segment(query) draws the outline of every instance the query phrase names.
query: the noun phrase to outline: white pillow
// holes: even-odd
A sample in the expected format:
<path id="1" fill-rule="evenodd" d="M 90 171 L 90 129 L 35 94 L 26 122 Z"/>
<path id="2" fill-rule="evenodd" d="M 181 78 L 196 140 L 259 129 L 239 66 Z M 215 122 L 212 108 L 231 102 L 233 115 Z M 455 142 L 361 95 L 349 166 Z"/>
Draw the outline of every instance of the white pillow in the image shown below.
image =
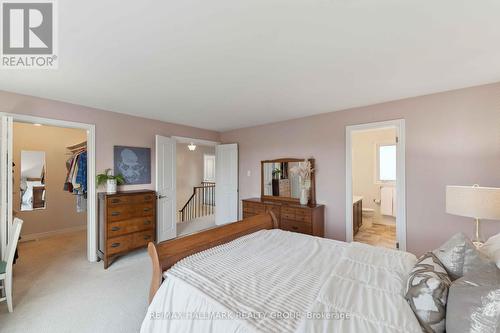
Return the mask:
<path id="1" fill-rule="evenodd" d="M 491 260 L 495 262 L 498 268 L 500 269 L 500 233 L 497 234 L 489 238 L 479 249 L 481 252 L 488 256 Z"/>

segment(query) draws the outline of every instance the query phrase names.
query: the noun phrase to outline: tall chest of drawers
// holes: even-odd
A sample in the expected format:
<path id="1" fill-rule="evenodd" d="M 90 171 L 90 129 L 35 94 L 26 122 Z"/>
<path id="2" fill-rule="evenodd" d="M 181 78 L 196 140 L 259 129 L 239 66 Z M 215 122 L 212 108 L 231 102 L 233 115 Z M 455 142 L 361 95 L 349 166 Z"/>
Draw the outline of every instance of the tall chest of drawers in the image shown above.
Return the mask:
<path id="1" fill-rule="evenodd" d="M 113 194 L 99 193 L 98 198 L 98 257 L 104 261 L 105 270 L 115 258 L 138 248 L 146 247 L 149 242 L 154 242 L 156 235 L 156 192 L 148 190 L 141 190 L 139 191 L 126 191 Z"/>
<path id="2" fill-rule="evenodd" d="M 308 206 L 292 203 L 287 203 L 279 201 L 264 200 L 260 198 L 242 199 L 243 213 L 243 218 L 251 217 L 260 214 L 266 213 L 272 211 L 278 219 L 280 229 L 295 232 L 321 237 L 324 237 L 324 205 L 316 205 Z"/>

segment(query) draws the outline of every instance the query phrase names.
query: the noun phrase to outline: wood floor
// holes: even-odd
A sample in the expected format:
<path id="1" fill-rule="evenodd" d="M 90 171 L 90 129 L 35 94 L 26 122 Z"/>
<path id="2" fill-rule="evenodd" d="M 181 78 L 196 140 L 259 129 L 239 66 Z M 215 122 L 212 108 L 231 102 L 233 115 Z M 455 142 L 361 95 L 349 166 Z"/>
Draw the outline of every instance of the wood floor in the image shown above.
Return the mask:
<path id="1" fill-rule="evenodd" d="M 396 228 L 394 225 L 372 224 L 371 226 L 367 226 L 363 225 L 358 232 L 354 237 L 354 241 L 360 242 L 372 245 L 395 249 L 396 247 Z"/>

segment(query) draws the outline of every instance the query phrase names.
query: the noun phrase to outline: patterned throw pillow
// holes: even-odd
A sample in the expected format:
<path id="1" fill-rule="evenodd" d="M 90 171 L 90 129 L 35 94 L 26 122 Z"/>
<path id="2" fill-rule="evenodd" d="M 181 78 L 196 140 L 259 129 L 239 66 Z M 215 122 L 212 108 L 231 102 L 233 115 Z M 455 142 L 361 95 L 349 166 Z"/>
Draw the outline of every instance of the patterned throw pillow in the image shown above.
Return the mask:
<path id="1" fill-rule="evenodd" d="M 487 256 L 489 257 L 489 259 L 495 262 L 497 267 L 500 269 L 500 233 L 498 233 L 487 240 L 479 250 L 479 251 L 483 253 Z"/>
<path id="2" fill-rule="evenodd" d="M 432 251 L 446 269 L 452 281 L 461 277 L 466 273 L 485 269 L 489 270 L 494 263 L 489 260 L 486 256 L 479 252 L 469 238 L 464 233 L 458 233 L 452 237 L 443 245 L 439 249 Z"/>
<path id="3" fill-rule="evenodd" d="M 445 327 L 446 307 L 448 292 L 451 282 L 446 270 L 440 261 L 432 252 L 428 252 L 419 258 L 409 277 L 407 287 L 406 298 L 409 304 L 416 316 L 424 332 L 429 333 L 445 332 Z"/>

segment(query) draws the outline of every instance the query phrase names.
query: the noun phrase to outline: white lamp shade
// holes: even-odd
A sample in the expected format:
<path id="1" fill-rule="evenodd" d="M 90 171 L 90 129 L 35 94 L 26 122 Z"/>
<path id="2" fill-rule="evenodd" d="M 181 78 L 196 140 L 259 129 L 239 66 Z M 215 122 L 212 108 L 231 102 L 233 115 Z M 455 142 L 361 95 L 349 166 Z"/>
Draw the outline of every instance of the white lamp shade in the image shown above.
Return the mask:
<path id="1" fill-rule="evenodd" d="M 446 186 L 446 212 L 450 214 L 474 218 L 483 219 L 500 220 L 500 188 L 494 188 L 474 186 Z"/>

